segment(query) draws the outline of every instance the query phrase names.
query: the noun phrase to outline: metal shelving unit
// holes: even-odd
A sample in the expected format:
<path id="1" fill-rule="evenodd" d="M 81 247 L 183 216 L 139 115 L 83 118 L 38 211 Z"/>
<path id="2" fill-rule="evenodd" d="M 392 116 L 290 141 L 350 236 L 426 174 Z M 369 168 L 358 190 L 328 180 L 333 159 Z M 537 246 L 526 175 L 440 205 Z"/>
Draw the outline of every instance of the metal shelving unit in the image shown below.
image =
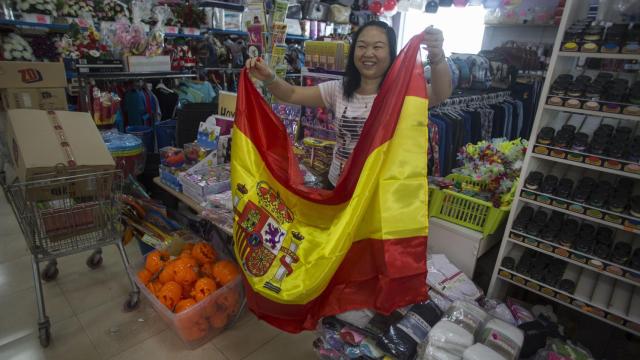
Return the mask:
<path id="1" fill-rule="evenodd" d="M 568 107 L 547 105 L 545 104 L 543 109 L 550 110 L 559 111 L 586 115 L 591 116 L 595 116 L 611 118 L 625 120 L 634 120 L 632 121 L 640 120 L 640 117 L 636 116 L 617 113 L 609 113 L 601 111 L 595 111 L 576 108 L 572 108 Z"/>
<path id="2" fill-rule="evenodd" d="M 513 202 L 488 292 L 488 297 L 499 298 L 504 296 L 509 286 L 515 285 L 636 335 L 640 335 L 640 319 L 632 319 L 628 315 L 597 306 L 588 300 L 578 299 L 572 294 L 565 292 L 502 267 L 502 260 L 514 246 L 520 246 L 533 250 L 580 267 L 631 285 L 637 292 L 640 285 L 640 271 L 588 254 L 514 230 L 513 223 L 521 208 L 527 204 L 539 209 L 547 209 L 549 214 L 555 211 L 586 222 L 604 226 L 622 232 L 640 235 L 640 219 L 626 212 L 618 213 L 531 190 L 524 187 L 525 181 L 520 181 Z M 520 179 L 525 179 L 531 171 L 551 167 L 564 171 L 576 168 L 630 178 L 637 182 L 640 182 L 640 174 L 585 163 L 552 156 L 552 151 L 570 153 L 578 153 L 585 158 L 593 154 L 557 148 L 550 145 L 538 144 L 536 140 L 539 130 L 558 120 L 559 112 L 584 115 L 583 123 L 611 119 L 610 121 L 633 123 L 640 120 L 640 116 L 626 115 L 549 105 L 545 103 L 550 93 L 551 84 L 559 74 L 565 73 L 580 74 L 578 64 L 582 58 L 619 59 L 636 60 L 640 59 L 640 55 L 630 54 L 619 54 L 564 52 L 560 51 L 565 31 L 575 20 L 586 17 L 588 2 L 576 0 L 567 0 L 553 49 L 547 77 L 542 90 L 542 99 L 537 110 Z M 599 159 L 617 161 L 623 166 L 631 164 L 640 164 L 618 159 L 608 159 L 598 154 Z M 596 268 L 588 262 L 602 264 L 602 268 Z M 569 209 L 578 210 L 576 204 L 583 208 L 582 212 L 575 212 Z M 586 263 L 575 260 L 580 258 L 585 259 Z M 522 237 L 522 241 L 512 238 L 512 234 L 517 238 Z"/>
<path id="3" fill-rule="evenodd" d="M 604 265 L 602 269 L 592 266 L 587 263 L 580 262 L 552 251 L 548 251 L 539 247 L 526 242 L 519 241 L 512 238 L 508 238 L 509 241 L 515 244 L 529 248 L 546 254 L 597 273 L 606 275 L 621 281 L 634 285 L 640 285 L 640 278 L 629 277 L 621 276 L 612 272 L 607 270 L 608 269 L 618 268 L 629 273 L 634 273 L 633 269 L 628 268 L 611 262 L 607 260 L 601 259 L 592 255 L 583 253 L 573 249 L 562 246 L 556 243 L 551 242 L 513 230 L 510 232 L 524 237 L 532 242 L 545 245 L 554 249 L 560 249 L 569 254 L 577 255 L 587 260 L 597 261 Z"/>
<path id="4" fill-rule="evenodd" d="M 19 20 L 0 19 L 0 26 L 13 27 L 32 28 L 36 28 L 45 30 L 61 32 L 65 32 L 69 30 L 70 26 L 69 24 L 62 24 L 52 23 L 52 24 L 32 22 Z"/>
<path id="5" fill-rule="evenodd" d="M 620 176 L 623 176 L 635 179 L 640 180 L 640 174 L 621 170 L 612 169 L 602 166 L 593 165 L 582 162 L 578 162 L 561 158 L 540 154 L 533 152 L 531 156 L 539 159 L 561 163 L 571 166 L 575 166 L 590 169 L 592 170 L 605 172 Z M 544 148 L 550 151 L 557 150 L 567 153 L 578 154 L 587 157 L 593 155 L 588 153 L 576 151 L 568 151 L 564 149 L 539 144 L 535 144 L 534 148 Z M 632 162 L 624 160 L 608 158 L 603 156 L 597 156 L 604 160 L 613 160 L 618 162 L 623 166 L 629 164 L 637 164 Z"/>
<path id="6" fill-rule="evenodd" d="M 500 273 L 497 277 L 504 282 L 512 284 L 556 302 L 613 326 L 631 333 L 640 337 L 640 331 L 634 330 L 638 325 L 631 320 L 618 314 L 613 313 L 577 298 L 572 295 L 534 280 L 510 270 L 499 267 Z M 611 320 L 596 314 L 590 309 L 597 309 L 605 313 L 605 316 L 612 315 L 622 319 L 622 323 Z M 555 295 L 564 295 L 572 302 L 566 302 L 561 300 L 554 296 L 549 295 L 551 291 Z M 524 284 L 509 277 L 509 275 L 520 278 L 526 282 Z M 543 289 L 548 290 L 547 293 L 533 288 L 534 284 Z M 578 305 L 581 301 L 585 305 Z M 575 300 L 576 304 L 573 303 Z"/>
<path id="7" fill-rule="evenodd" d="M 640 60 L 640 54 L 611 53 L 594 53 L 578 52 L 574 52 L 560 51 L 557 56 L 564 57 L 568 57 L 591 58 L 605 59 L 628 60 Z"/>
<path id="8" fill-rule="evenodd" d="M 167 79 L 196 77 L 197 75 L 192 73 L 172 72 L 103 72 L 99 73 L 79 73 L 77 77 L 87 79 L 112 80 L 127 80 L 150 79 Z"/>

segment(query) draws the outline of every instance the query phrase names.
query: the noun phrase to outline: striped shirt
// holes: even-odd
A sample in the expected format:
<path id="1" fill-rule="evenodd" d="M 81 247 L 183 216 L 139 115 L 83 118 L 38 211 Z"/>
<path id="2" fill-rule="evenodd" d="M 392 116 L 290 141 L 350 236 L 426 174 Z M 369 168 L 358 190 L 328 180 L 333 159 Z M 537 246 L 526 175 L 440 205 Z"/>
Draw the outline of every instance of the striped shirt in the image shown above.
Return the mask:
<path id="1" fill-rule="evenodd" d="M 336 141 L 336 145 L 334 149 L 333 157 L 328 176 L 329 181 L 335 186 L 339 179 L 343 169 L 347 161 L 358 141 L 369 114 L 376 95 L 362 95 L 354 94 L 350 101 L 344 97 L 342 81 L 340 80 L 326 82 L 319 84 L 322 99 L 327 108 L 333 111 L 335 115 Z"/>

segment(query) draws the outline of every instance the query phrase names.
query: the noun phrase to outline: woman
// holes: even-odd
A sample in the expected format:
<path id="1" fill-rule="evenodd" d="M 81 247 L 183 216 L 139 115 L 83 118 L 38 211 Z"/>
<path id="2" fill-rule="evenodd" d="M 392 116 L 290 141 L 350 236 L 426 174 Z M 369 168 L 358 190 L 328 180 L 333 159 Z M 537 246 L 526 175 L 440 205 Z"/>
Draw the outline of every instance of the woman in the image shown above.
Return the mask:
<path id="1" fill-rule="evenodd" d="M 385 23 L 380 21 L 372 21 L 360 27 L 354 35 L 343 80 L 326 82 L 316 86 L 306 87 L 294 86 L 276 77 L 275 73 L 258 58 L 247 60 L 246 66 L 254 77 L 260 80 L 275 97 L 284 102 L 310 107 L 325 107 L 333 111 L 336 118 L 337 142 L 328 178 L 332 185 L 336 185 L 346 163 L 358 140 L 375 98 L 389 68 L 397 55 L 395 31 Z M 429 104 L 434 107 L 451 95 L 451 76 L 442 48 L 443 38 L 440 30 L 430 27 L 424 31 L 431 68 L 431 85 L 429 89 Z"/>

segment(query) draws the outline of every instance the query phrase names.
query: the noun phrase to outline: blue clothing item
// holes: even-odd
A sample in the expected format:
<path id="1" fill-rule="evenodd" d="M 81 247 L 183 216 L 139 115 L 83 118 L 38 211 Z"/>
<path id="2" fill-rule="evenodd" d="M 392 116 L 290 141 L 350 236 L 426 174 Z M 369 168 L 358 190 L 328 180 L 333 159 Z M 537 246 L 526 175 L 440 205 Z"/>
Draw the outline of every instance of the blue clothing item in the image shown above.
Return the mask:
<path id="1" fill-rule="evenodd" d="M 447 125 L 447 123 L 445 119 L 437 115 L 429 114 L 429 120 L 437 124 L 439 132 L 439 161 L 441 174 L 443 177 L 446 173 L 447 155 L 448 150 L 447 146 L 452 143 L 452 134 L 451 127 Z"/>
<path id="2" fill-rule="evenodd" d="M 522 132 L 524 122 L 523 105 L 522 101 L 518 100 L 515 100 L 516 107 L 517 111 L 517 123 L 518 125 L 516 131 L 513 135 L 514 139 L 518 137 Z"/>
<path id="3" fill-rule="evenodd" d="M 476 143 L 482 140 L 482 116 L 481 112 L 477 111 L 475 111 L 470 113 L 472 121 L 471 141 L 470 142 L 475 144 Z"/>
<path id="4" fill-rule="evenodd" d="M 212 85 L 208 81 L 200 82 L 187 81 L 183 81 L 180 85 L 177 91 L 180 97 L 180 103 L 184 104 L 187 103 L 211 103 L 216 96 L 216 93 Z"/>
<path id="5" fill-rule="evenodd" d="M 464 128 L 465 130 L 463 136 L 463 140 L 464 144 L 467 144 L 471 142 L 472 128 L 472 121 L 470 113 L 466 112 L 461 112 L 461 116 L 463 120 Z"/>
<path id="6" fill-rule="evenodd" d="M 130 90 L 125 94 L 124 99 L 124 105 L 123 107 L 126 113 L 127 117 L 127 125 L 144 125 L 145 104 L 145 100 L 144 96 L 141 91 L 137 90 Z"/>
<path id="7" fill-rule="evenodd" d="M 507 138 L 509 138 L 511 131 L 513 123 L 513 108 L 511 104 L 505 102 L 501 105 L 505 108 L 506 112 L 505 117 L 505 125 L 502 137 Z"/>

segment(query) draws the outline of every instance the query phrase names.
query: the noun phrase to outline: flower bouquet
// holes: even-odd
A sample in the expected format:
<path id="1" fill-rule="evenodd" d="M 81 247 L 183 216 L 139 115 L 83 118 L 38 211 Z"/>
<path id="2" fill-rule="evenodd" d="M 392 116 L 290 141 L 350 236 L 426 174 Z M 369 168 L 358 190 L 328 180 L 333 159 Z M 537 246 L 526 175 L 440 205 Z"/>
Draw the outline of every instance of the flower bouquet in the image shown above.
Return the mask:
<path id="1" fill-rule="evenodd" d="M 33 54 L 37 60 L 42 61 L 58 61 L 60 57 L 59 51 L 56 45 L 55 39 L 48 35 L 41 35 L 37 36 L 33 36 L 28 39 L 30 45 L 33 50 Z"/>
<path id="2" fill-rule="evenodd" d="M 33 53 L 32 47 L 20 36 L 14 33 L 10 33 L 2 38 L 0 35 L 0 44 L 2 44 L 2 52 L 0 55 L 0 60 L 13 61 L 34 61 L 36 60 Z"/>
<path id="3" fill-rule="evenodd" d="M 183 27 L 198 28 L 206 23 L 206 17 L 205 12 L 197 7 L 190 3 L 188 4 L 179 5 L 174 8 L 174 12 L 179 23 Z"/>
<path id="4" fill-rule="evenodd" d="M 469 177 L 476 181 L 486 184 L 486 188 L 482 189 L 473 188 L 468 186 L 459 190 L 471 196 L 482 198 L 493 203 L 494 207 L 508 206 L 512 200 L 510 195 L 513 187 L 517 181 L 521 170 L 527 145 L 527 141 L 523 139 L 518 139 L 511 141 L 504 139 L 494 139 L 490 142 L 482 141 L 476 144 L 469 144 L 459 150 L 458 157 L 461 166 L 453 170 L 454 173 Z"/>
<path id="5" fill-rule="evenodd" d="M 89 14 L 93 19 L 95 16 L 94 7 L 94 2 L 90 0 L 65 0 L 59 4 L 58 11 L 60 15 L 64 16 L 77 18 L 84 14 Z"/>
<path id="6" fill-rule="evenodd" d="M 53 16 L 57 16 L 56 4 L 56 0 L 16 0 L 16 6 L 19 11 L 23 13 L 29 13 L 49 15 Z"/>
<path id="7" fill-rule="evenodd" d="M 65 34 L 57 44 L 59 51 L 65 58 L 80 59 L 92 58 L 96 59 L 108 57 L 108 47 L 100 42 L 100 35 L 93 26 L 89 26 L 87 32 L 80 31 L 80 27 L 75 23 L 71 25 L 69 33 Z"/>
<path id="8" fill-rule="evenodd" d="M 99 20 L 104 21 L 114 21 L 120 17 L 124 17 L 128 18 L 129 14 L 126 5 L 122 2 L 115 0 L 96 0 L 96 14 Z"/>

